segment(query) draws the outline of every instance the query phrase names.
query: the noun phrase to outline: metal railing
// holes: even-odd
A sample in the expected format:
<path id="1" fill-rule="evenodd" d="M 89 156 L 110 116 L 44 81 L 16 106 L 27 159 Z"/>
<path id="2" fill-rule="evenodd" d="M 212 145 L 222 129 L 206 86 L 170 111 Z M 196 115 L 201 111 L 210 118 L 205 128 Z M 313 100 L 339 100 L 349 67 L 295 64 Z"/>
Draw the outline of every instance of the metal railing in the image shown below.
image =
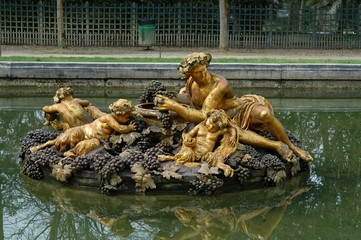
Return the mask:
<path id="1" fill-rule="evenodd" d="M 75 3 L 64 1 L 64 19 L 65 41 L 66 46 L 136 46 L 138 42 L 138 33 L 137 29 L 138 21 L 144 19 L 156 19 L 156 40 L 159 45 L 174 47 L 204 47 L 213 48 L 218 47 L 219 39 L 219 11 L 217 2 L 191 1 L 170 4 L 160 3 L 151 4 L 131 2 L 111 2 L 97 3 L 91 2 Z M 346 7 L 339 4 L 326 7 L 311 7 L 279 8 L 272 4 L 264 5 L 247 5 L 234 1 L 229 1 L 228 13 L 229 33 L 229 48 L 275 48 L 286 49 L 293 48 L 316 49 L 334 49 L 361 48 L 361 7 L 349 5 Z M 2 44 L 56 46 L 58 41 L 57 30 L 57 22 L 56 1 L 1 0 L 0 5 L 0 38 Z"/>

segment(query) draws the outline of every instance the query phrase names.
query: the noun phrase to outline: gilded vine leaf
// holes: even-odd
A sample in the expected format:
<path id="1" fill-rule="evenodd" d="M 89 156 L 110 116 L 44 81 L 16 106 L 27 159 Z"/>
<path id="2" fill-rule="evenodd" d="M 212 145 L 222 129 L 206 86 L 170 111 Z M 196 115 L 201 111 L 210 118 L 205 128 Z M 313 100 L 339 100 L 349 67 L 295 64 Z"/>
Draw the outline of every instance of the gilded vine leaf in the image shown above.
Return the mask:
<path id="1" fill-rule="evenodd" d="M 179 179 L 177 180 L 182 180 L 182 175 L 181 175 L 176 172 L 181 168 L 173 164 L 168 164 L 163 167 L 163 169 L 162 176 L 167 179 L 170 180 L 172 178 Z"/>
<path id="2" fill-rule="evenodd" d="M 150 174 L 146 172 L 142 165 L 139 163 L 135 163 L 131 169 L 131 171 L 135 173 L 132 177 L 136 184 L 136 188 L 143 192 L 148 188 L 155 189 L 156 187 L 155 183 Z"/>
<path id="3" fill-rule="evenodd" d="M 210 167 L 209 169 L 209 164 L 204 162 L 203 164 L 202 162 L 200 169 L 199 168 L 198 173 L 200 173 L 206 175 L 216 174 L 220 173 L 218 171 L 218 167 Z"/>

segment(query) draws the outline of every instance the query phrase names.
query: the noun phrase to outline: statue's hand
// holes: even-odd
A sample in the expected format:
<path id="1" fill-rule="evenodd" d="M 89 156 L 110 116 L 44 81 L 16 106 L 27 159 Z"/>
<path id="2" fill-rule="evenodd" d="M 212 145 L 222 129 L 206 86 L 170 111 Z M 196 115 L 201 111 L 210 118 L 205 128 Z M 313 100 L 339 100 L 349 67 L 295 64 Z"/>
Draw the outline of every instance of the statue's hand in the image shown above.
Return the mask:
<path id="1" fill-rule="evenodd" d="M 128 125 L 128 126 L 130 133 L 132 131 L 136 131 L 137 130 L 137 126 L 136 123 L 132 122 Z"/>
<path id="2" fill-rule="evenodd" d="M 175 109 L 178 104 L 177 102 L 165 96 L 157 94 L 154 100 L 154 102 L 155 104 L 159 110 L 175 110 Z"/>

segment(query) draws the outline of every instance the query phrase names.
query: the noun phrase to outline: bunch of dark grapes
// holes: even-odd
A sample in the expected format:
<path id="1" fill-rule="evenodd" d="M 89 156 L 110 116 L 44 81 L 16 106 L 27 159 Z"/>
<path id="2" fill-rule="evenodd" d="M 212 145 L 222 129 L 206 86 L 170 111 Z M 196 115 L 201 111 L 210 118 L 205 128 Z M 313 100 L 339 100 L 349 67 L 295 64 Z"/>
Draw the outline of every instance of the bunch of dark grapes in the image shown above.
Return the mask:
<path id="1" fill-rule="evenodd" d="M 160 149 L 161 150 L 165 153 L 172 153 L 173 149 L 173 146 L 171 144 L 164 141 L 162 141 L 158 143 L 155 146 L 155 147 Z"/>
<path id="2" fill-rule="evenodd" d="M 161 125 L 164 129 L 168 130 L 171 129 L 172 125 L 173 125 L 173 121 L 171 117 L 170 112 L 167 110 L 160 110 L 158 115 L 158 119 L 161 120 Z M 169 98 L 174 98 L 174 94 L 168 91 L 159 91 L 156 93 L 165 96 Z M 155 105 L 157 105 L 157 101 L 159 101 L 159 99 L 155 99 L 154 102 Z"/>
<path id="3" fill-rule="evenodd" d="M 265 155 L 261 157 L 260 162 L 267 168 L 271 168 L 275 170 L 279 170 L 286 169 L 285 165 L 281 160 L 280 158 L 274 155 L 270 154 L 265 154 Z"/>
<path id="4" fill-rule="evenodd" d="M 144 161 L 144 154 L 142 152 L 136 151 L 131 151 L 127 158 L 125 159 L 123 159 L 126 167 L 131 168 L 135 163 L 139 162 L 143 163 Z"/>
<path id="5" fill-rule="evenodd" d="M 157 116 L 160 121 L 161 119 L 161 124 L 162 128 L 167 129 L 165 130 L 170 130 L 173 125 L 173 121 L 169 112 L 170 111 L 164 110 L 160 110 L 158 116 Z"/>
<path id="6" fill-rule="evenodd" d="M 164 85 L 161 82 L 153 80 L 143 91 L 139 99 L 140 104 L 141 103 L 144 103 L 153 102 L 156 94 L 159 91 L 165 91 L 166 89 Z"/>
<path id="7" fill-rule="evenodd" d="M 41 144 L 54 139 L 60 135 L 60 132 L 54 132 L 46 131 L 41 129 L 37 129 L 27 133 L 21 140 L 20 143 L 21 143 L 21 147 L 19 151 L 19 157 L 23 158 L 24 159 L 26 155 L 30 154 L 30 148 Z"/>
<path id="8" fill-rule="evenodd" d="M 215 176 L 207 176 L 207 178 L 204 177 L 200 179 L 193 180 L 189 182 L 191 186 L 188 192 L 191 195 L 202 195 L 200 194 L 208 195 L 212 195 L 224 184 L 223 180 L 218 178 Z"/>
<path id="9" fill-rule="evenodd" d="M 249 145 L 245 145 L 245 153 L 249 154 L 250 156 L 251 154 L 252 159 L 256 159 L 262 156 L 263 154 L 259 151 L 253 147 Z"/>
<path id="10" fill-rule="evenodd" d="M 85 169 L 90 169 L 91 164 L 93 160 L 92 160 L 91 156 L 87 155 L 81 155 L 83 156 L 78 156 L 74 159 L 71 161 L 70 165 L 72 169 L 73 172 L 76 172 Z"/>
<path id="11" fill-rule="evenodd" d="M 136 130 L 137 132 L 141 132 L 148 127 L 148 125 L 144 119 L 145 118 L 141 115 L 135 114 L 133 114 L 129 117 L 128 124 L 131 123 L 135 123 L 136 126 Z"/>
<path id="12" fill-rule="evenodd" d="M 232 168 L 237 169 L 240 165 L 240 163 L 242 159 L 239 155 L 233 155 L 227 159 L 225 163 L 228 165 L 230 165 Z"/>
<path id="13" fill-rule="evenodd" d="M 147 149 L 144 155 L 145 161 L 143 165 L 145 169 L 150 170 L 156 170 L 160 167 L 160 163 L 158 160 L 158 155 L 162 153 L 163 153 L 162 150 L 156 147 L 152 147 L 152 148 Z"/>
<path id="14" fill-rule="evenodd" d="M 99 173 L 100 176 L 103 181 L 106 180 L 108 180 L 112 175 L 117 173 L 125 168 L 125 162 L 120 157 L 116 156 L 109 161 L 105 164 Z"/>
<path id="15" fill-rule="evenodd" d="M 44 176 L 41 168 L 40 165 L 34 162 L 29 161 L 25 160 L 24 164 L 22 167 L 21 172 L 25 175 L 36 180 L 44 179 L 43 178 Z"/>
<path id="16" fill-rule="evenodd" d="M 245 185 L 245 184 L 247 180 L 250 176 L 250 170 L 247 168 L 240 166 L 238 170 L 236 172 L 237 179 L 238 179 L 241 185 Z"/>
<path id="17" fill-rule="evenodd" d="M 299 139 L 296 135 L 289 131 L 290 130 L 285 129 L 285 131 L 288 137 L 293 144 L 297 146 L 300 146 L 301 143 Z M 265 131 L 259 134 L 271 140 L 278 140 L 267 131 Z"/>
<path id="18" fill-rule="evenodd" d="M 146 135 L 142 135 L 142 136 L 138 138 L 137 145 L 139 147 L 140 151 L 144 152 L 148 149 L 154 146 L 154 139 L 150 136 Z"/>
<path id="19" fill-rule="evenodd" d="M 124 147 L 126 146 L 122 143 L 115 143 L 113 144 L 109 142 L 108 144 L 111 146 L 111 150 L 115 152 L 112 153 L 117 154 L 118 154 L 122 152 Z"/>
<path id="20" fill-rule="evenodd" d="M 97 153 L 93 155 L 92 156 L 92 166 L 89 167 L 92 168 L 98 173 L 102 170 L 102 168 L 114 157 L 111 154 L 107 153 Z"/>
<path id="21" fill-rule="evenodd" d="M 21 172 L 27 176 L 28 176 L 34 179 L 42 179 L 43 177 L 42 167 L 48 167 L 52 168 L 53 165 L 59 162 L 60 159 L 62 159 L 62 155 L 52 147 L 48 147 L 35 152 L 29 154 L 25 159 L 24 165 L 22 167 Z"/>

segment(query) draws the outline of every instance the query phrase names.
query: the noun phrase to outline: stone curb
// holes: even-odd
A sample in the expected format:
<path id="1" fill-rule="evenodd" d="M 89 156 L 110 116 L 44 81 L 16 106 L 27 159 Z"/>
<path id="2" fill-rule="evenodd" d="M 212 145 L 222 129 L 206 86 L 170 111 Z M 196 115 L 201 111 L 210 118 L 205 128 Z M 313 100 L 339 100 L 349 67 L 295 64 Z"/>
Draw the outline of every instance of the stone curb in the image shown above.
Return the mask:
<path id="1" fill-rule="evenodd" d="M 61 82 L 74 85 L 83 85 L 81 84 L 111 87 L 142 86 L 150 80 L 158 80 L 163 82 L 165 86 L 184 85 L 179 78 L 177 70 L 178 63 L 66 63 L 44 62 L 0 62 L 0 85 L 5 86 L 38 86 L 42 84 L 51 85 L 55 81 L 59 84 Z M 356 88 L 361 88 L 361 64 L 250 64 L 232 63 L 226 64 L 212 63 L 209 68 L 212 72 L 222 75 L 227 78 L 232 86 L 237 87 L 270 87 L 275 88 L 292 87 L 310 87 L 345 88 L 349 87 Z"/>

